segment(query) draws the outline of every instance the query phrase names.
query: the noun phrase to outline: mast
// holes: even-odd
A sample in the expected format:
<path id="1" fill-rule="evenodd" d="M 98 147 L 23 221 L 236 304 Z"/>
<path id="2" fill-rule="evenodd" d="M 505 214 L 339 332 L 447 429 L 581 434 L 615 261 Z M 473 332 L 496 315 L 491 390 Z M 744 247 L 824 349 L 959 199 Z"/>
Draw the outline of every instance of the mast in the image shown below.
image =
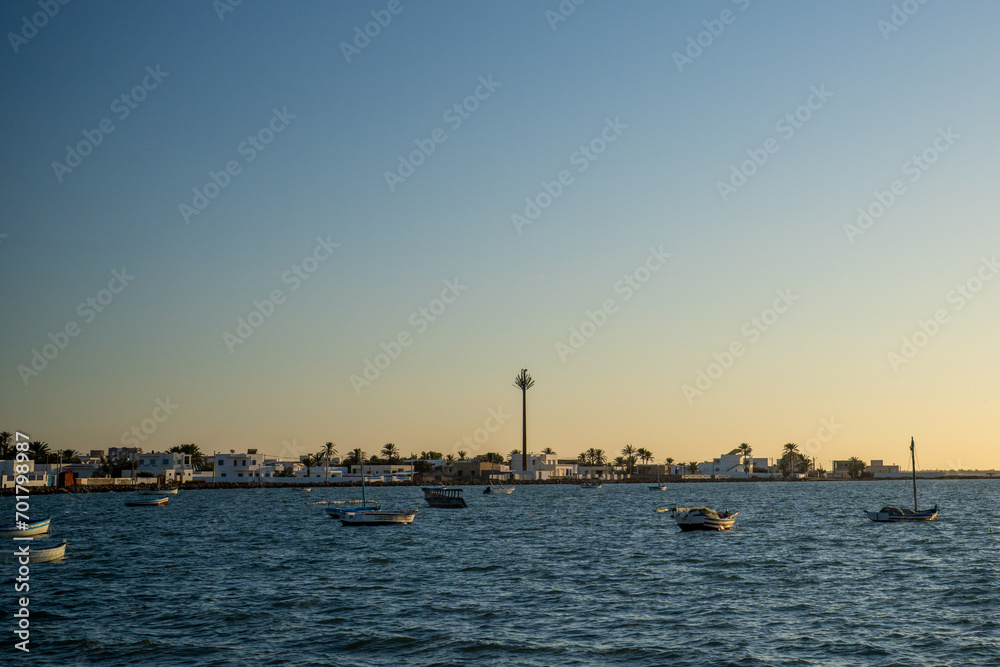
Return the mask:
<path id="1" fill-rule="evenodd" d="M 360 470 L 362 478 L 362 509 L 366 509 L 365 479 L 363 460 L 363 455 L 362 451 L 358 448 L 358 455 L 360 466 Z"/>
<path id="2" fill-rule="evenodd" d="M 911 435 L 911 453 L 912 475 L 913 486 L 914 504 L 914 512 L 918 512 L 917 501 L 916 481 L 915 466 L 915 447 L 913 438 Z"/>

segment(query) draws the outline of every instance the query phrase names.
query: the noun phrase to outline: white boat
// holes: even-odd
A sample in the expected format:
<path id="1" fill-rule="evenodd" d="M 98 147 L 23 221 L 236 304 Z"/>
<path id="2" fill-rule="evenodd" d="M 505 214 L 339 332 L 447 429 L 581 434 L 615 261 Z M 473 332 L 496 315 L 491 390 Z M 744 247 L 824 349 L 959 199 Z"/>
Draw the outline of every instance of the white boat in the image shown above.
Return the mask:
<path id="1" fill-rule="evenodd" d="M 719 512 L 706 507 L 696 507 L 690 508 L 672 507 L 670 511 L 681 531 L 725 531 L 733 529 L 735 525 L 735 518 L 740 513 L 727 510 Z"/>
<path id="2" fill-rule="evenodd" d="M 152 506 L 160 506 L 167 505 L 169 499 L 165 496 L 163 497 L 129 501 L 124 504 L 129 507 Z"/>
<path id="3" fill-rule="evenodd" d="M 931 521 L 936 520 L 939 510 L 936 504 L 933 509 L 918 510 L 916 484 L 915 445 L 912 435 L 910 448 L 911 454 L 914 506 L 913 510 L 904 509 L 894 506 L 886 506 L 878 511 L 865 511 L 868 518 L 875 522 L 900 522 Z"/>
<path id="4" fill-rule="evenodd" d="M 3 551 L 3 560 L 7 562 L 19 562 L 26 552 L 30 563 L 40 563 L 56 561 L 65 557 L 66 545 L 65 539 L 61 543 L 53 547 L 45 548 L 36 548 L 34 541 L 12 548 L 5 548 Z"/>
<path id="5" fill-rule="evenodd" d="M 395 511 L 374 509 L 369 509 L 369 502 L 374 502 L 377 509 L 377 501 L 368 501 L 366 497 L 366 490 L 363 453 L 357 450 L 362 482 L 362 492 L 361 509 L 356 508 L 351 510 L 342 511 L 338 517 L 343 526 L 368 526 L 412 524 L 418 510 Z M 329 515 L 331 508 L 326 508 Z"/>
<path id="6" fill-rule="evenodd" d="M 160 496 L 167 495 L 178 495 L 178 489 L 174 488 L 175 489 L 155 490 L 140 491 L 140 495 Z"/>
<path id="7" fill-rule="evenodd" d="M 516 488 L 512 486 L 508 487 L 503 486 L 503 484 L 499 482 L 495 482 L 491 477 L 489 480 L 489 485 L 484 489 L 483 494 L 487 495 L 492 494 L 498 494 L 509 495 L 513 493 Z"/>
<path id="8" fill-rule="evenodd" d="M 48 533 L 50 529 L 51 516 L 41 520 L 30 522 L 24 522 L 0 525 L 0 537 L 19 538 L 36 536 Z"/>

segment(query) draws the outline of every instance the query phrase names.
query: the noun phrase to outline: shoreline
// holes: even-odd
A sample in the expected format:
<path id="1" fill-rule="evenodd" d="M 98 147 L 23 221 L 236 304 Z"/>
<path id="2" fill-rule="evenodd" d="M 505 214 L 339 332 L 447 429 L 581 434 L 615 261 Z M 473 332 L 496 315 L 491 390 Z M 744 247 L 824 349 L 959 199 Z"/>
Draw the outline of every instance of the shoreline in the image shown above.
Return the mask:
<path id="1" fill-rule="evenodd" d="M 203 491 L 236 489 L 361 488 L 359 480 L 349 482 L 253 483 L 217 482 L 187 482 L 176 488 L 187 491 Z M 134 486 L 112 485 L 78 485 L 68 487 L 29 487 L 31 495 L 83 494 L 96 493 L 128 493 L 138 491 L 159 491 L 156 484 L 138 484 Z M 908 478 L 876 478 L 855 480 L 837 479 L 798 479 L 794 480 L 763 478 L 737 479 L 708 479 L 686 480 L 675 475 L 660 481 L 665 484 L 692 483 L 803 483 L 908 481 Z M 378 482 L 366 482 L 367 487 L 414 487 L 437 486 L 488 487 L 488 482 L 480 480 L 456 481 L 425 480 L 420 482 L 406 481 Z M 507 486 L 548 485 L 570 485 L 577 486 L 588 480 L 573 479 L 506 481 Z M 600 480 L 601 484 L 657 484 L 656 478 L 635 478 L 627 480 Z M 963 475 L 922 479 L 953 480 L 977 479 L 1000 480 L 1000 477 Z M 0 489 L 0 497 L 14 496 L 16 489 L 12 487 Z"/>

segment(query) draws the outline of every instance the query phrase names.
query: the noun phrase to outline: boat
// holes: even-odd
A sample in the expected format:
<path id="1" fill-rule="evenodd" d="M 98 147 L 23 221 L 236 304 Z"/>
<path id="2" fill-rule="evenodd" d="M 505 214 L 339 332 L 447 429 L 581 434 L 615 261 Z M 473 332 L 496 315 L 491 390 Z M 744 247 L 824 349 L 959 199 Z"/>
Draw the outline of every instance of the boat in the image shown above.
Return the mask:
<path id="1" fill-rule="evenodd" d="M 681 531 L 727 531 L 733 529 L 735 525 L 735 518 L 740 513 L 727 510 L 719 512 L 706 507 L 671 507 L 670 511 Z"/>
<path id="2" fill-rule="evenodd" d="M 368 501 L 366 497 L 366 488 L 364 470 L 364 462 L 362 452 L 357 450 L 362 482 L 362 492 L 361 509 L 344 510 L 337 517 L 341 522 L 342 526 L 368 526 L 412 524 L 418 510 L 390 511 L 391 510 L 368 509 L 371 503 L 375 503 L 375 507 L 378 507 L 377 501 Z M 330 507 L 326 510 L 330 514 Z"/>
<path id="3" fill-rule="evenodd" d="M 500 482 L 495 482 L 491 477 L 489 480 L 489 485 L 484 489 L 483 494 L 500 494 L 509 495 L 513 493 L 516 488 L 512 486 L 506 487 Z"/>
<path id="4" fill-rule="evenodd" d="M 130 507 L 151 506 L 160 506 L 167 505 L 169 499 L 166 497 L 161 497 L 159 498 L 154 498 L 139 500 L 127 501 L 125 505 Z"/>
<path id="5" fill-rule="evenodd" d="M 582 488 L 587 489 L 600 489 L 602 486 L 600 482 L 585 482 L 578 485 Z"/>
<path id="6" fill-rule="evenodd" d="M 51 517 L 31 522 L 22 522 L 0 525 L 0 537 L 19 538 L 36 536 L 48 533 L 50 529 Z"/>
<path id="7" fill-rule="evenodd" d="M 650 490 L 661 491 L 666 491 L 667 489 L 666 484 L 660 481 L 659 465 L 657 465 L 657 485 L 650 485 L 649 488 Z"/>
<path id="8" fill-rule="evenodd" d="M 33 546 L 34 542 L 18 546 L 13 549 L 4 549 L 4 555 L 3 560 L 7 562 L 19 562 L 25 553 L 27 553 L 29 563 L 40 563 L 56 561 L 65 557 L 66 545 L 65 539 L 61 543 L 53 547 L 45 548 L 37 548 Z"/>
<path id="9" fill-rule="evenodd" d="M 159 496 L 168 495 L 177 495 L 179 490 L 175 488 L 173 489 L 157 490 L 153 490 L 141 491 L 140 494 L 143 495 Z"/>
<path id="10" fill-rule="evenodd" d="M 424 498 L 431 507 L 444 508 L 467 508 L 467 503 L 461 496 L 463 489 L 459 488 L 451 488 L 443 486 L 437 487 L 422 487 L 424 494 Z"/>
<path id="11" fill-rule="evenodd" d="M 346 500 L 344 501 L 327 501 L 323 504 L 332 505 L 343 505 L 339 507 L 327 507 L 325 511 L 330 518 L 339 519 L 344 514 L 349 512 L 372 511 L 377 511 L 381 508 L 378 500 Z"/>
<path id="12" fill-rule="evenodd" d="M 894 506 L 886 506 L 877 511 L 865 511 L 868 518 L 875 522 L 898 522 L 931 521 L 936 520 L 939 510 L 936 504 L 932 509 L 926 509 L 922 511 L 918 510 L 916 479 L 915 446 L 912 435 L 910 448 L 911 452 L 912 474 L 914 505 L 914 509 L 910 510 Z"/>
<path id="13" fill-rule="evenodd" d="M 380 511 L 367 510 L 363 511 L 352 511 L 344 512 L 339 518 L 343 526 L 364 526 L 387 525 L 396 525 L 411 524 L 417 514 L 417 510 L 396 511 Z"/>

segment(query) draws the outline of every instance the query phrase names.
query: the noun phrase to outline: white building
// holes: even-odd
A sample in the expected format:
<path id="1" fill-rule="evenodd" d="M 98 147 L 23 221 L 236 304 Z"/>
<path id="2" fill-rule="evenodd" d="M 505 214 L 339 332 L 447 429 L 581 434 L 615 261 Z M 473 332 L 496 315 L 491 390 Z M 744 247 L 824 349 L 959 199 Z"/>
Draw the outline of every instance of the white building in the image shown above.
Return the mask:
<path id="1" fill-rule="evenodd" d="M 245 453 L 217 454 L 214 459 L 215 468 L 214 473 L 214 482 L 246 483 L 259 481 L 263 466 L 263 455 L 257 453 L 257 449 L 250 449 Z"/>
<path id="2" fill-rule="evenodd" d="M 512 455 L 509 464 L 511 473 L 520 478 L 543 480 L 552 478 L 576 476 L 579 474 L 579 465 L 575 463 L 570 464 L 559 463 L 557 454 L 553 453 L 549 454 L 544 453 L 540 454 L 529 452 L 527 457 L 526 466 L 522 468 L 522 454 Z"/>
<path id="3" fill-rule="evenodd" d="M 769 460 L 765 458 L 752 458 L 745 460 L 743 455 L 737 448 L 726 454 L 722 455 L 711 462 L 699 465 L 699 473 L 713 475 L 717 477 L 726 476 L 733 478 L 745 478 L 755 476 L 769 476 Z M 749 475 L 746 473 L 749 467 Z"/>
<path id="4" fill-rule="evenodd" d="M 192 481 L 194 469 L 192 464 L 190 455 L 180 452 L 151 452 L 149 453 L 137 453 L 132 455 L 132 460 L 135 465 L 135 472 L 137 480 L 141 473 L 148 473 L 155 477 L 163 474 L 167 482 L 176 481 L 182 483 Z M 131 470 L 125 472 L 131 474 Z"/>

